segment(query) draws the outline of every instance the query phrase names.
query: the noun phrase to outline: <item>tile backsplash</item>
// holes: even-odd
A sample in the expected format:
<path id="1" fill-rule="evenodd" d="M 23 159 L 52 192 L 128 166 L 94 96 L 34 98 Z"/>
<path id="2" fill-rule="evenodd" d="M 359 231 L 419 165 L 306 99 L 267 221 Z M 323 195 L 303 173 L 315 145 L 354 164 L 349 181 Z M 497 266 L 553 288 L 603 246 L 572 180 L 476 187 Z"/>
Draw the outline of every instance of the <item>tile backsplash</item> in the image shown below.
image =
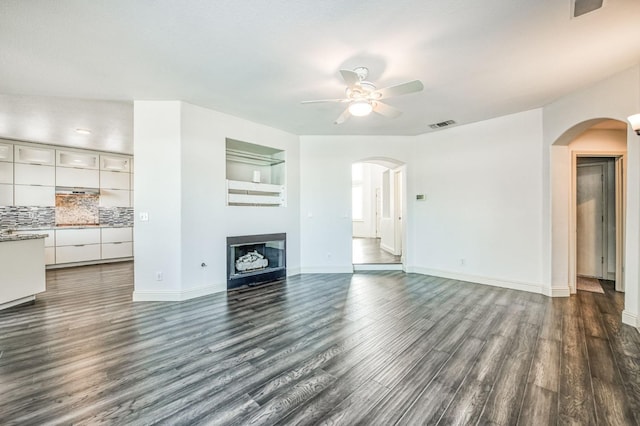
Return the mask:
<path id="1" fill-rule="evenodd" d="M 0 206 L 0 230 L 9 229 L 27 229 L 54 228 L 56 225 L 56 207 L 21 206 Z M 127 207 L 99 207 L 98 212 L 99 224 L 102 226 L 133 226 L 134 222 L 134 212 L 133 208 Z"/>
<path id="2" fill-rule="evenodd" d="M 101 225 L 116 226 L 133 226 L 134 220 L 134 209 L 130 207 L 99 207 L 99 222 Z"/>
<path id="3" fill-rule="evenodd" d="M 41 228 L 51 228 L 55 226 L 55 207 L 23 206 L 0 206 L 0 229 L 18 229 Z"/>
<path id="4" fill-rule="evenodd" d="M 99 224 L 99 194 L 86 194 L 56 194 L 55 221 L 56 225 L 95 225 Z"/>

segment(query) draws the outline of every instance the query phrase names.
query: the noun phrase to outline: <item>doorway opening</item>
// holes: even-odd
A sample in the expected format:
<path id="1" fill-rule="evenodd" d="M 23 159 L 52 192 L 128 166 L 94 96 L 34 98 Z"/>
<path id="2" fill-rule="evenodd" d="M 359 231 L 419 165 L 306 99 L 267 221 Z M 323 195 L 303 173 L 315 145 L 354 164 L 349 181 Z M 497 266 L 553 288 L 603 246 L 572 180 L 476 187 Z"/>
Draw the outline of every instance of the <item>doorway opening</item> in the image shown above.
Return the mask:
<path id="1" fill-rule="evenodd" d="M 592 126 L 568 143 L 567 147 L 570 153 L 571 174 L 570 199 L 569 279 L 570 293 L 574 294 L 579 290 L 602 292 L 599 287 L 605 284 L 619 292 L 625 292 L 624 271 L 624 249 L 626 194 L 625 182 L 626 164 L 626 140 L 627 128 L 626 124 L 617 120 L 604 120 Z"/>
<path id="2" fill-rule="evenodd" d="M 622 250 L 617 246 L 618 236 L 618 228 L 622 227 L 621 204 L 622 193 L 617 193 L 623 179 L 615 178 L 622 173 L 622 157 L 598 157 L 577 155 L 575 162 L 575 176 L 576 254 L 576 290 L 604 293 L 603 283 L 613 287 L 618 291 L 624 291 L 623 281 L 620 277 L 617 259 Z"/>
<path id="3" fill-rule="evenodd" d="M 375 159 L 358 161 L 352 164 L 352 262 L 355 270 L 402 270 L 403 252 L 404 228 L 403 223 L 405 166 L 401 163 L 389 160 Z"/>

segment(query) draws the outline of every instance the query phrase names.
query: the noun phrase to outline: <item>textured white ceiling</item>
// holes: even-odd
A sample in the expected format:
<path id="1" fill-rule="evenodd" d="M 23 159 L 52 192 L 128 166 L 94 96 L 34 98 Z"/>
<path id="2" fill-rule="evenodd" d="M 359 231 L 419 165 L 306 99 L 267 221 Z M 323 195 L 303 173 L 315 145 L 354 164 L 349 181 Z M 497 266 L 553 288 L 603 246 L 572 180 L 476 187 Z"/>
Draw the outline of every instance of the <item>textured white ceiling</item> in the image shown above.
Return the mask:
<path id="1" fill-rule="evenodd" d="M 0 136 L 126 152 L 132 152 L 132 100 L 182 100 L 299 134 L 378 134 L 413 135 L 431 131 L 428 124 L 450 119 L 466 123 L 542 106 L 561 96 L 640 62 L 640 0 L 608 0 L 602 9 L 571 20 L 570 0 L 394 0 L 345 1 L 341 0 L 292 1 L 122 0 L 97 1 L 75 0 L 1 0 L 0 5 L 0 94 Z M 303 100 L 343 97 L 344 85 L 337 71 L 366 65 L 370 70 L 370 79 L 380 88 L 419 78 L 425 85 L 423 92 L 387 100 L 405 114 L 392 120 L 374 114 L 339 125 L 332 124 L 344 106 L 340 104 L 299 104 Z M 71 139 L 69 128 L 92 127 L 91 137 Z"/>

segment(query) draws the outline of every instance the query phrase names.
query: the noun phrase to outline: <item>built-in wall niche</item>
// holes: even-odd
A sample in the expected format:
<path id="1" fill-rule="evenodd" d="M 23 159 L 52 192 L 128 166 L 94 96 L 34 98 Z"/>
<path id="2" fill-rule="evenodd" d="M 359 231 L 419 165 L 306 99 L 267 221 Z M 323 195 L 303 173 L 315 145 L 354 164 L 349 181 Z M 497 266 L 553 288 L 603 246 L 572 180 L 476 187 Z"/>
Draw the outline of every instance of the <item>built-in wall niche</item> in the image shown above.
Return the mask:
<path id="1" fill-rule="evenodd" d="M 285 151 L 265 146 L 226 138 L 226 168 L 227 190 L 227 205 L 234 206 L 284 206 L 286 202 L 285 179 Z"/>

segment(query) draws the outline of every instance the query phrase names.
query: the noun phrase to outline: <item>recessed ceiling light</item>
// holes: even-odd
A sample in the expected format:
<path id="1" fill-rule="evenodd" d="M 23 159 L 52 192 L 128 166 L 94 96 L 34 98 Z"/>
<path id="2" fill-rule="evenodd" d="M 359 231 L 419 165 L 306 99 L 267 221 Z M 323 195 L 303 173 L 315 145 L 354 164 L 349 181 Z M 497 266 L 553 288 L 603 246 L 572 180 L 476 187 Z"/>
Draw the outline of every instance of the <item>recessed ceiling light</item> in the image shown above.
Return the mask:
<path id="1" fill-rule="evenodd" d="M 91 134 L 91 131 L 87 129 L 77 128 L 76 127 L 75 132 L 79 134 L 87 135 Z"/>

